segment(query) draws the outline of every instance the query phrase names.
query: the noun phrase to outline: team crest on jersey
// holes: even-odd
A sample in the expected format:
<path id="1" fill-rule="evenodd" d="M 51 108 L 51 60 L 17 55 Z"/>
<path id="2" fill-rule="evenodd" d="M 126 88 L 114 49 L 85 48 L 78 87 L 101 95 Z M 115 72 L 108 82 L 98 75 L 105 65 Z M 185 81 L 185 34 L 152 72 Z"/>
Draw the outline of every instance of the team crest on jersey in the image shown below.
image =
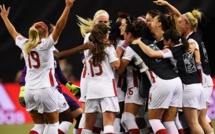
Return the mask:
<path id="1" fill-rule="evenodd" d="M 168 53 L 170 51 L 167 49 L 163 49 L 162 52 L 164 53 Z"/>
<path id="2" fill-rule="evenodd" d="M 21 36 L 20 36 L 16 39 L 21 40 L 25 39 L 25 37 Z"/>

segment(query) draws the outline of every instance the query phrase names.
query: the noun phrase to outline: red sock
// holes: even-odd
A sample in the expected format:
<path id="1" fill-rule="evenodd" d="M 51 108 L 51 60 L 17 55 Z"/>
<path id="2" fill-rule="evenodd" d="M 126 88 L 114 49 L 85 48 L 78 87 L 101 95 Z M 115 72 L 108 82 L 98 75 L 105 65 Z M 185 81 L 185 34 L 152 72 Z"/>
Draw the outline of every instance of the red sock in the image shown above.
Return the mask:
<path id="1" fill-rule="evenodd" d="M 178 130 L 179 134 L 184 134 L 184 130 L 182 129 L 180 129 Z"/>
<path id="2" fill-rule="evenodd" d="M 66 134 L 64 132 L 59 129 L 58 130 L 58 134 Z"/>
<path id="3" fill-rule="evenodd" d="M 78 134 L 81 134 L 83 128 L 78 128 Z"/>
<path id="4" fill-rule="evenodd" d="M 159 130 L 154 134 L 168 134 L 166 129 L 161 129 Z"/>
<path id="5" fill-rule="evenodd" d="M 114 134 L 112 133 L 104 133 L 107 134 Z"/>
<path id="6" fill-rule="evenodd" d="M 140 130 L 138 129 L 129 129 L 128 132 L 128 134 L 140 134 Z"/>
<path id="7" fill-rule="evenodd" d="M 190 130 L 189 127 L 184 129 L 184 134 L 190 134 Z"/>
<path id="8" fill-rule="evenodd" d="M 92 131 L 93 133 L 100 134 L 100 133 L 102 129 L 103 128 L 94 127 Z"/>
<path id="9" fill-rule="evenodd" d="M 209 124 L 213 129 L 213 125 L 212 122 L 209 122 Z"/>
<path id="10" fill-rule="evenodd" d="M 37 134 L 39 133 L 33 130 L 32 130 L 28 133 L 31 134 Z"/>

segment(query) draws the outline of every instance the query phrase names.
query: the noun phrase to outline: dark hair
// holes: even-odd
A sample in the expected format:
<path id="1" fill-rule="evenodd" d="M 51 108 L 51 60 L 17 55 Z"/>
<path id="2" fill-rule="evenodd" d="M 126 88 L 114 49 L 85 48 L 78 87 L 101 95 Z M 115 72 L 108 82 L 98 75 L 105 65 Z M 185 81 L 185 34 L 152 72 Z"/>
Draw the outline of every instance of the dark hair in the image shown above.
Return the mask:
<path id="1" fill-rule="evenodd" d="M 130 24 L 127 25 L 126 28 L 125 32 L 128 33 L 130 32 L 134 38 L 142 37 L 144 34 L 145 32 L 146 34 L 147 27 L 145 22 L 141 21 L 140 21 L 136 19 L 137 20 L 135 20 Z"/>
<path id="2" fill-rule="evenodd" d="M 165 31 L 169 29 L 174 29 L 178 31 L 177 24 L 176 25 L 177 19 L 176 21 L 175 15 L 171 14 L 162 14 L 158 15 L 158 21 L 162 23 L 162 27 L 163 31 Z"/>
<path id="3" fill-rule="evenodd" d="M 105 40 L 107 33 L 108 35 L 109 28 L 106 24 L 102 23 L 97 23 L 99 24 L 96 24 L 93 28 L 91 32 L 91 36 L 90 34 L 89 39 L 94 44 L 94 48 L 90 50 L 90 53 L 93 55 L 92 58 L 93 65 L 95 65 L 102 62 L 105 58 L 106 53 L 105 52 L 104 50 L 107 45 L 108 45 L 107 40 Z"/>
<path id="4" fill-rule="evenodd" d="M 121 22 L 118 22 L 114 23 L 111 27 L 110 32 L 109 39 L 115 46 L 117 43 L 117 39 L 123 39 L 123 37 L 120 33 L 120 31 L 119 27 L 121 26 Z"/>
<path id="5" fill-rule="evenodd" d="M 125 20 L 126 20 L 126 24 L 131 24 L 135 19 L 136 21 L 136 17 L 130 16 L 128 17 L 126 17 Z"/>
<path id="6" fill-rule="evenodd" d="M 148 10 L 147 13 L 148 15 L 149 13 L 152 17 L 153 18 L 158 15 L 162 14 L 162 12 L 158 10 L 154 9 L 150 10 Z"/>
<path id="7" fill-rule="evenodd" d="M 164 39 L 167 40 L 171 39 L 171 40 L 174 44 L 178 44 L 181 42 L 179 40 L 181 39 L 183 46 L 185 51 L 187 51 L 189 47 L 189 43 L 188 42 L 184 36 L 180 36 L 180 34 L 176 31 L 178 30 L 173 29 L 169 29 L 165 31 L 163 35 Z"/>

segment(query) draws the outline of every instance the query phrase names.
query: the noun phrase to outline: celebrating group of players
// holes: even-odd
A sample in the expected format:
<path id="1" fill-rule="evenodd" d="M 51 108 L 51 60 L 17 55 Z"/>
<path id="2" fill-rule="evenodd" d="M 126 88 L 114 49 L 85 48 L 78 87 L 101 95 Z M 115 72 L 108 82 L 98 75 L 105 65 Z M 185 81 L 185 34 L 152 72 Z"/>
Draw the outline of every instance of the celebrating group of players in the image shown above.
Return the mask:
<path id="1" fill-rule="evenodd" d="M 92 20 L 83 18 L 78 16 L 78 24 L 81 30 L 81 33 L 84 38 L 84 44 L 71 49 L 59 52 L 54 46 L 66 24 L 71 7 L 73 6 L 74 0 L 65 0 L 65 7 L 55 26 L 46 20 L 34 23 L 29 30 L 29 37 L 27 38 L 18 33 L 8 18 L 10 8 L 6 9 L 4 5 L 0 5 L 1 12 L 1 16 L 9 32 L 15 41 L 16 45 L 21 49 L 26 66 L 23 70 L 20 82 L 21 88 L 19 96 L 21 105 L 26 107 L 34 122 L 34 126 L 29 132 L 29 134 L 66 134 L 71 127 L 74 119 L 76 119 L 76 124 L 73 134 L 98 134 L 102 133 L 107 134 L 145 134 L 149 133 L 162 134 L 214 134 L 211 122 L 206 113 L 210 98 L 213 86 L 207 53 L 198 25 L 201 21 L 202 14 L 199 10 L 195 10 L 182 14 L 174 7 L 166 1 L 162 0 L 153 1 L 155 4 L 165 6 L 169 9 L 170 13 L 163 13 L 158 10 L 150 10 L 144 15 L 137 17 L 130 16 L 128 13 L 119 12 L 117 21 L 110 23 L 109 14 L 104 10 L 100 10 L 96 12 Z M 83 67 L 80 84 L 81 89 L 67 80 L 60 69 L 58 61 L 80 51 L 83 52 Z M 60 86 L 61 83 L 68 87 L 73 94 L 82 102 L 82 108 L 78 105 L 76 101 L 63 92 Z"/>

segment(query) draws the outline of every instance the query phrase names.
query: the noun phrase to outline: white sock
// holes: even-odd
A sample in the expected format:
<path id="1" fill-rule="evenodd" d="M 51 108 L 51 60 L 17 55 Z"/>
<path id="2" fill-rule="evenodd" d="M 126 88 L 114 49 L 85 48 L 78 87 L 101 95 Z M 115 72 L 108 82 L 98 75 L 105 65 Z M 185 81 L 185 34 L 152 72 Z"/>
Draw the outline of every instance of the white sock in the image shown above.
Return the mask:
<path id="1" fill-rule="evenodd" d="M 124 123 L 125 126 L 128 130 L 133 129 L 139 129 L 136 123 L 136 119 L 135 121 L 136 117 L 134 115 L 128 112 L 124 112 L 122 115 L 122 117 L 123 117 L 121 121 L 123 125 Z"/>
<path id="2" fill-rule="evenodd" d="M 83 129 L 81 133 L 82 134 L 93 134 L 93 132 L 92 131 L 87 129 Z"/>
<path id="3" fill-rule="evenodd" d="M 72 125 L 72 123 L 67 121 L 62 121 L 59 126 L 58 129 L 59 129 L 66 134 L 69 130 Z"/>
<path id="4" fill-rule="evenodd" d="M 104 127 L 104 131 L 103 132 L 104 134 L 107 133 L 114 133 L 113 126 L 111 125 L 107 125 L 105 126 Z"/>
<path id="5" fill-rule="evenodd" d="M 58 134 L 58 130 L 59 122 L 52 124 L 47 124 L 43 134 Z"/>
<path id="6" fill-rule="evenodd" d="M 35 131 L 39 134 L 42 134 L 46 126 L 45 124 L 34 124 L 34 126 L 31 130 Z"/>
<path id="7" fill-rule="evenodd" d="M 178 130 L 174 122 L 175 121 L 169 121 L 167 122 L 163 122 L 164 125 L 168 133 L 169 134 L 178 134 Z"/>
<path id="8" fill-rule="evenodd" d="M 116 134 L 120 133 L 120 118 L 115 118 L 113 126 L 114 130 L 114 131 Z"/>
<path id="9" fill-rule="evenodd" d="M 154 133 L 155 133 L 160 130 L 162 129 L 166 129 L 165 128 L 161 122 L 161 120 L 157 119 L 150 119 L 149 121 L 150 125 L 152 128 Z"/>

